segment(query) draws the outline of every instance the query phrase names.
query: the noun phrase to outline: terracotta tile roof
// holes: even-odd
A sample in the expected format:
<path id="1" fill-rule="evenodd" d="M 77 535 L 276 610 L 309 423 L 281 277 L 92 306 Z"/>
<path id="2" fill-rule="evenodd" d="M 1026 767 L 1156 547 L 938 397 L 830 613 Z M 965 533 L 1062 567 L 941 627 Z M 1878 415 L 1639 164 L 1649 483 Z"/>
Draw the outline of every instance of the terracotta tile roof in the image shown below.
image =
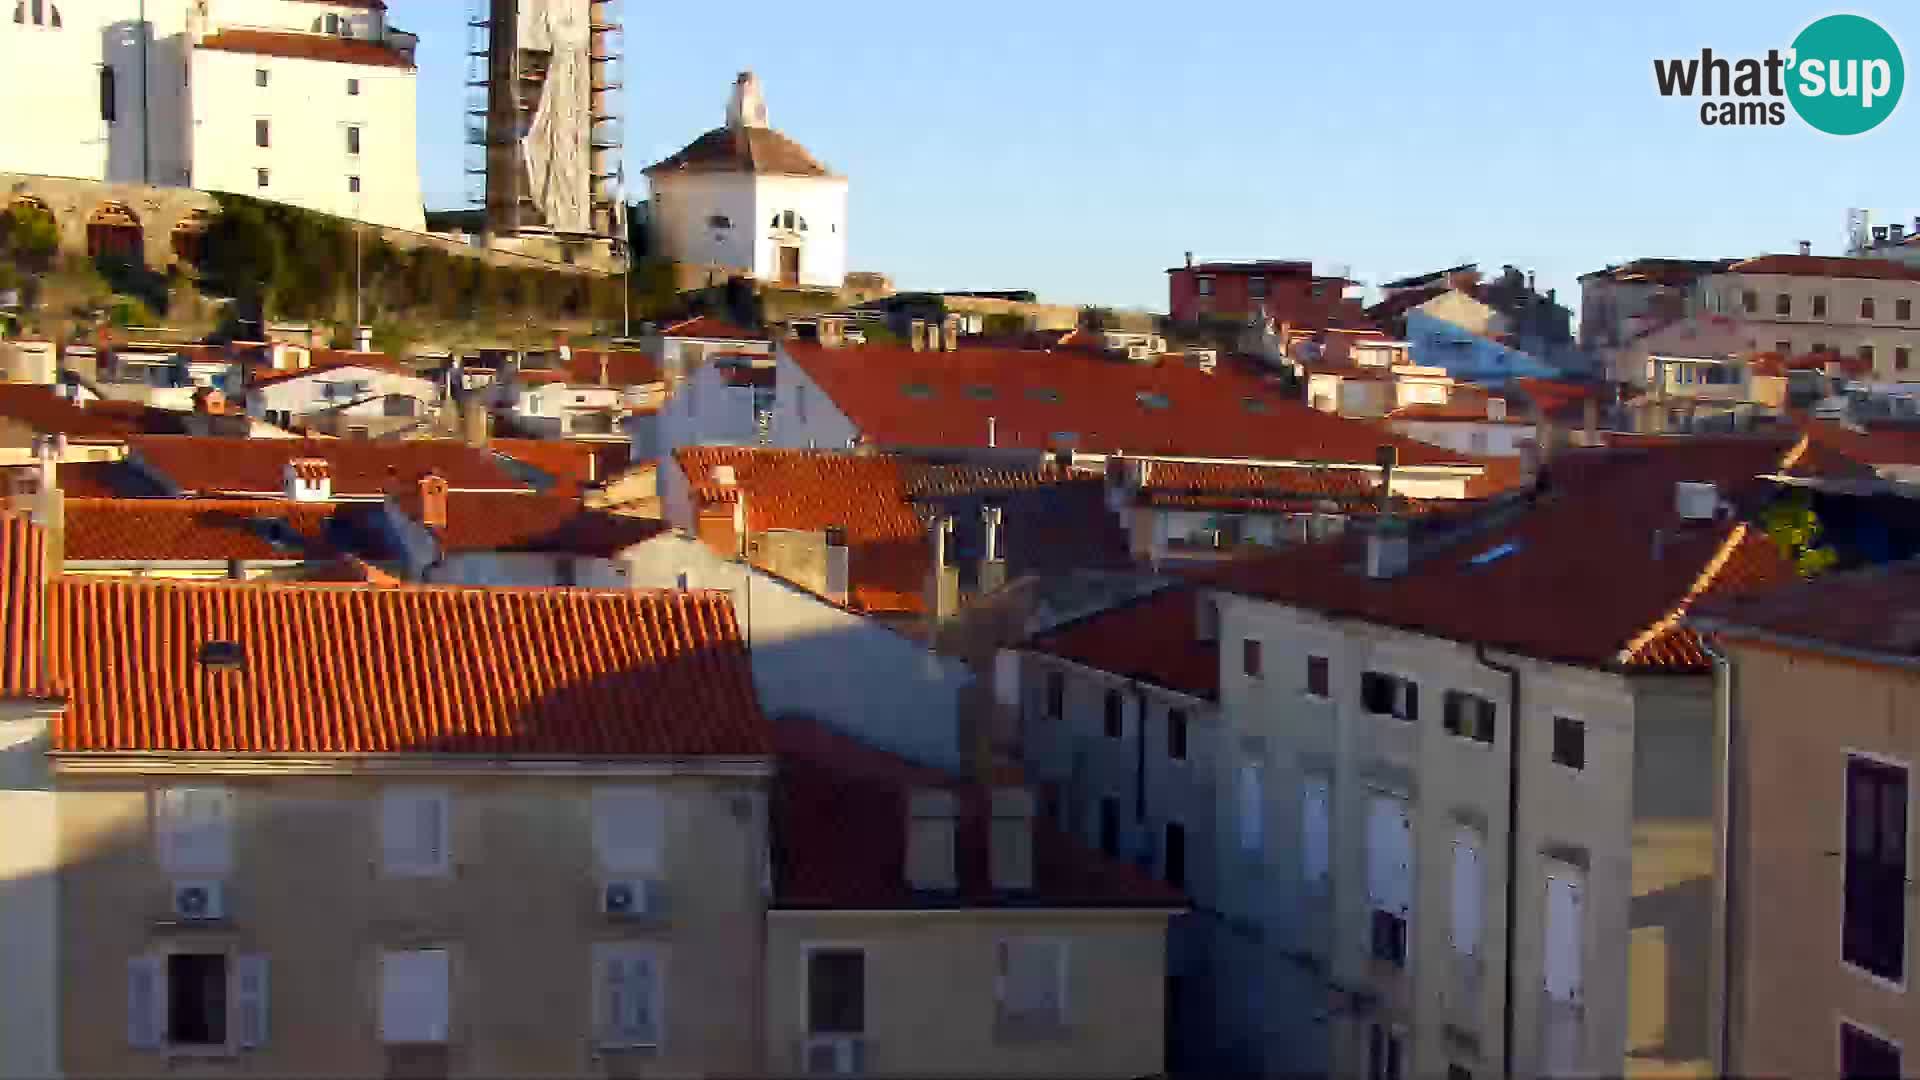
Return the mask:
<path id="1" fill-rule="evenodd" d="M 1212 700 L 1218 700 L 1220 663 L 1218 643 L 1199 640 L 1196 590 L 1179 587 L 1163 590 L 1048 631 L 1029 642 L 1027 649 L 1068 660 L 1093 669 L 1128 677 L 1179 692 Z"/>
<path id="2" fill-rule="evenodd" d="M 189 414 L 183 411 L 158 408 L 138 402 L 114 400 L 97 400 L 85 404 L 84 411 L 96 417 L 121 424 L 126 433 L 163 434 L 185 434 L 187 430 L 186 418 Z"/>
<path id="3" fill-rule="evenodd" d="M 587 509 L 575 498 L 556 495 L 512 493 L 456 493 L 448 495 L 446 526 L 433 531 L 444 552 L 475 552 L 488 551 L 569 554 L 593 558 L 611 558 L 623 550 L 667 532 L 667 526 L 658 520 Z"/>
<path id="4" fill-rule="evenodd" d="M 52 735 L 55 752 L 145 751 L 322 754 L 417 753 L 577 757 L 768 756 L 772 739 L 758 705 L 730 599 L 724 593 L 236 584 L 186 584 L 63 576 L 47 587 L 47 678 L 68 703 Z M 243 670 L 212 670 L 198 662 L 201 649 L 210 642 L 234 643 L 245 657 Z"/>
<path id="5" fill-rule="evenodd" d="M 365 66 L 378 66 L 413 69 L 414 65 L 402 54 L 377 42 L 328 35 L 246 29 L 225 29 L 200 40 L 194 47 L 203 50 L 226 51 Z"/>
<path id="6" fill-rule="evenodd" d="M 660 331 L 661 336 L 702 340 L 747 341 L 769 341 L 766 331 L 743 328 L 724 320 L 708 316 L 699 316 L 665 326 Z"/>
<path id="7" fill-rule="evenodd" d="M 51 695 L 44 644 L 46 591 L 43 583 L 49 571 L 45 531 L 31 523 L 27 516 L 0 509 L 0 698 L 39 698 Z"/>
<path id="8" fill-rule="evenodd" d="M 1739 260 L 1698 260 L 1655 257 L 1638 259 L 1581 275 L 1581 280 L 1599 277 L 1609 277 L 1616 281 L 1680 287 L 1689 285 L 1703 275 L 1719 271 Z"/>
<path id="9" fill-rule="evenodd" d="M 1612 392 L 1604 387 L 1582 383 L 1527 377 L 1513 379 L 1513 384 L 1520 392 L 1519 396 L 1546 420 L 1564 423 L 1584 421 L 1585 401 L 1596 400 L 1604 407 Z M 1512 402 L 1510 411 L 1526 412 L 1526 403 Z"/>
<path id="10" fill-rule="evenodd" d="M 1763 533 L 1731 520 L 1682 524 L 1674 512 L 1676 482 L 1714 482 L 1736 507 L 1765 497 L 1768 486 L 1756 476 L 1777 471 L 1797 448 L 1774 439 L 1692 437 L 1664 442 L 1628 441 L 1600 451 L 1568 451 L 1555 459 L 1545 496 L 1488 510 L 1480 525 L 1466 534 L 1415 536 L 1413 568 L 1397 578 L 1379 582 L 1364 576 L 1364 536 L 1302 547 L 1265 559 L 1226 564 L 1195 575 L 1221 588 L 1282 603 L 1566 663 L 1618 669 L 1703 670 L 1708 661 L 1692 631 L 1677 622 L 1694 599 L 1772 586 L 1792 578 L 1794 572 Z"/>
<path id="11" fill-rule="evenodd" d="M 57 395 L 50 387 L 34 384 L 0 382 L 0 419 L 13 420 L 40 434 L 65 434 L 73 438 L 97 441 L 113 441 L 133 432 L 137 427 L 115 411 L 100 414 L 76 405 Z"/>
<path id="12" fill-rule="evenodd" d="M 631 447 L 626 444 L 612 444 L 556 439 L 493 438 L 487 446 L 495 452 L 538 471 L 546 479 L 548 494 L 577 495 L 586 488 L 601 484 L 631 466 Z"/>
<path id="13" fill-rule="evenodd" d="M 384 354 L 375 352 L 361 353 L 332 350 L 315 350 L 312 354 L 312 362 L 305 368 L 282 370 L 258 367 L 249 373 L 247 383 L 248 389 L 258 389 L 282 383 L 356 367 L 422 379 L 427 378 L 405 364 L 392 360 Z"/>
<path id="14" fill-rule="evenodd" d="M 1158 495 L 1281 496 L 1318 500 L 1346 501 L 1372 499 L 1377 488 L 1377 475 L 1354 469 L 1318 469 L 1184 462 L 1152 462 L 1148 467 L 1144 491 Z"/>
<path id="15" fill-rule="evenodd" d="M 814 531 L 836 526 L 846 529 L 849 548 L 850 607 L 871 612 L 923 612 L 924 592 L 931 556 L 929 533 L 910 502 L 915 466 L 892 456 L 732 447 L 682 447 L 673 453 L 699 503 L 731 503 L 747 492 L 747 529 L 750 534 L 775 529 Z M 732 468 L 734 480 L 730 486 L 714 480 L 715 468 Z"/>
<path id="16" fill-rule="evenodd" d="M 829 177 L 833 174 L 800 145 L 780 132 L 764 127 L 720 127 L 704 133 L 679 151 L 645 169 L 648 176 L 682 173 L 739 173 L 817 177 Z"/>
<path id="17" fill-rule="evenodd" d="M 329 558 L 334 554 L 326 539 L 327 523 L 334 509 L 331 504 L 295 503 L 283 500 L 145 499 L 67 498 L 63 556 L 68 560 L 163 561 L 290 560 Z"/>
<path id="18" fill-rule="evenodd" d="M 600 385 L 602 377 L 601 359 L 606 359 L 605 370 L 607 385 L 618 387 L 639 386 L 660 382 L 663 376 L 659 366 L 644 353 L 634 350 L 601 350 L 573 349 L 565 372 L 572 383 L 583 385 Z"/>
<path id="19" fill-rule="evenodd" d="M 1833 278 L 1920 281 L 1920 269 L 1900 262 L 1882 259 L 1788 254 L 1774 254 L 1734 262 L 1723 271 L 1731 273 Z"/>
<path id="20" fill-rule="evenodd" d="M 786 342 L 784 347 L 871 444 L 898 448 L 986 447 L 991 418 L 998 448 L 1043 450 L 1057 446 L 1069 432 L 1073 448 L 1090 452 L 1371 463 L 1380 444 L 1398 445 L 1403 464 L 1472 465 L 1468 458 L 1395 434 L 1377 423 L 1329 416 L 1285 395 L 1262 375 L 1225 359 L 1211 375 L 1185 363 L 1135 364 L 1069 349 L 1052 352 L 985 348 L 916 352 L 903 347 L 863 346 L 824 348 L 814 343 Z"/>
<path id="21" fill-rule="evenodd" d="M 407 482 L 429 471 L 438 471 L 454 490 L 532 490 L 491 453 L 453 440 L 380 441 L 345 439 L 258 439 L 170 436 L 135 436 L 128 440 L 133 454 L 148 468 L 171 481 L 184 494 L 228 494 L 273 495 L 284 490 L 283 467 L 290 459 L 321 458 L 330 463 L 334 497 L 379 497 L 395 476 Z"/>
<path id="22" fill-rule="evenodd" d="M 1778 642 L 1815 651 L 1825 648 L 1868 654 L 1907 664 L 1920 657 L 1920 559 L 1823 576 L 1776 590 L 1702 603 L 1688 621 L 1727 638 L 1764 635 Z"/>
<path id="23" fill-rule="evenodd" d="M 1920 466 L 1920 426 L 1898 423 L 1869 423 L 1856 431 L 1835 421 L 1808 419 L 1801 420 L 1800 425 L 1816 448 L 1865 466 Z"/>
<path id="24" fill-rule="evenodd" d="M 1037 817 L 1034 826 L 1034 890 L 1012 900 L 992 890 L 988 858 L 990 823 L 989 794 L 984 788 L 914 764 L 830 730 L 813 720 L 782 719 L 772 723 L 780 762 L 772 809 L 775 837 L 774 906 L 790 909 L 917 909 L 937 907 L 1032 906 L 1060 908 L 1180 908 L 1185 897 L 1126 863 L 1104 858 Z M 918 788 L 952 789 L 958 804 L 955 895 L 932 898 L 909 889 L 905 873 L 909 793 Z"/>
<path id="25" fill-rule="evenodd" d="M 1419 403 L 1400 406 L 1389 413 L 1390 420 L 1446 421 L 1514 425 L 1530 425 L 1534 422 L 1518 414 L 1511 407 L 1501 419 L 1489 418 L 1488 406 L 1493 396 L 1478 388 L 1455 385 L 1451 391 L 1445 404 Z"/>

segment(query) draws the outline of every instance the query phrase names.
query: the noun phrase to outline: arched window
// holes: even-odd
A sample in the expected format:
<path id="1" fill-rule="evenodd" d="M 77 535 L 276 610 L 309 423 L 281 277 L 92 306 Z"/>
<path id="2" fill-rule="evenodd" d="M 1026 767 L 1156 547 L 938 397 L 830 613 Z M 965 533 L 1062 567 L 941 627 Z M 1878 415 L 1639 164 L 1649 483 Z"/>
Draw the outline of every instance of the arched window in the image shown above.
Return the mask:
<path id="1" fill-rule="evenodd" d="M 805 219 L 791 210 L 776 212 L 770 223 L 770 228 L 804 232 L 808 229 Z"/>

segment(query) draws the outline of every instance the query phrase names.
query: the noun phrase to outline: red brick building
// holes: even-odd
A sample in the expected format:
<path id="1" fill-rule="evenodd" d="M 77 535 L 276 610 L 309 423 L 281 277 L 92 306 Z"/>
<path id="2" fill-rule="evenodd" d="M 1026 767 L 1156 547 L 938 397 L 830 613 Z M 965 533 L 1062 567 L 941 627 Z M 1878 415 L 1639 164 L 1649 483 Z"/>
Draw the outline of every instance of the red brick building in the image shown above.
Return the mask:
<path id="1" fill-rule="evenodd" d="M 1193 263 L 1190 256 L 1185 266 L 1169 269 L 1169 312 L 1175 322 L 1193 322 L 1205 317 L 1244 318 L 1264 308 L 1277 321 L 1314 329 L 1365 325 L 1365 318 L 1358 302 L 1344 298 L 1349 281 L 1343 277 L 1315 275 L 1310 260 L 1273 260 Z"/>

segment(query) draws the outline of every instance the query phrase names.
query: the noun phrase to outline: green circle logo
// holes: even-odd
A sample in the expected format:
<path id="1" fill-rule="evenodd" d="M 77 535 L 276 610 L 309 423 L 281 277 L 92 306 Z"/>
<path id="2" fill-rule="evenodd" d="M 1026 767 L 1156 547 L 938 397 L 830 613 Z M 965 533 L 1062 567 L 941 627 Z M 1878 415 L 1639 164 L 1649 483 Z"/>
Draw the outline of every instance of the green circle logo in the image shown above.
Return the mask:
<path id="1" fill-rule="evenodd" d="M 1895 110 L 1904 86 L 1904 67 L 1900 51 L 1891 35 L 1872 20 L 1853 14 L 1825 16 L 1806 27 L 1795 39 L 1787 94 L 1796 112 L 1814 128 L 1832 135 L 1857 135 L 1875 128 Z"/>

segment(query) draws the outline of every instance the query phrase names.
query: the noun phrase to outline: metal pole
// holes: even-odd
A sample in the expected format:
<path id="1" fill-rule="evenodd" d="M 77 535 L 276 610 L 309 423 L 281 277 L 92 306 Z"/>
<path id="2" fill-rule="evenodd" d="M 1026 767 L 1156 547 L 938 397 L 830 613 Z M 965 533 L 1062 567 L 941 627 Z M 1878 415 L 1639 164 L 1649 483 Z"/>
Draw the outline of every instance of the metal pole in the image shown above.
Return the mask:
<path id="1" fill-rule="evenodd" d="M 140 66 L 141 96 L 142 183 L 150 186 L 152 182 L 151 157 L 151 119 L 150 115 L 151 95 L 149 68 L 149 42 L 151 37 L 150 28 L 147 21 L 146 0 L 139 0 L 139 23 L 137 28 Z"/>

